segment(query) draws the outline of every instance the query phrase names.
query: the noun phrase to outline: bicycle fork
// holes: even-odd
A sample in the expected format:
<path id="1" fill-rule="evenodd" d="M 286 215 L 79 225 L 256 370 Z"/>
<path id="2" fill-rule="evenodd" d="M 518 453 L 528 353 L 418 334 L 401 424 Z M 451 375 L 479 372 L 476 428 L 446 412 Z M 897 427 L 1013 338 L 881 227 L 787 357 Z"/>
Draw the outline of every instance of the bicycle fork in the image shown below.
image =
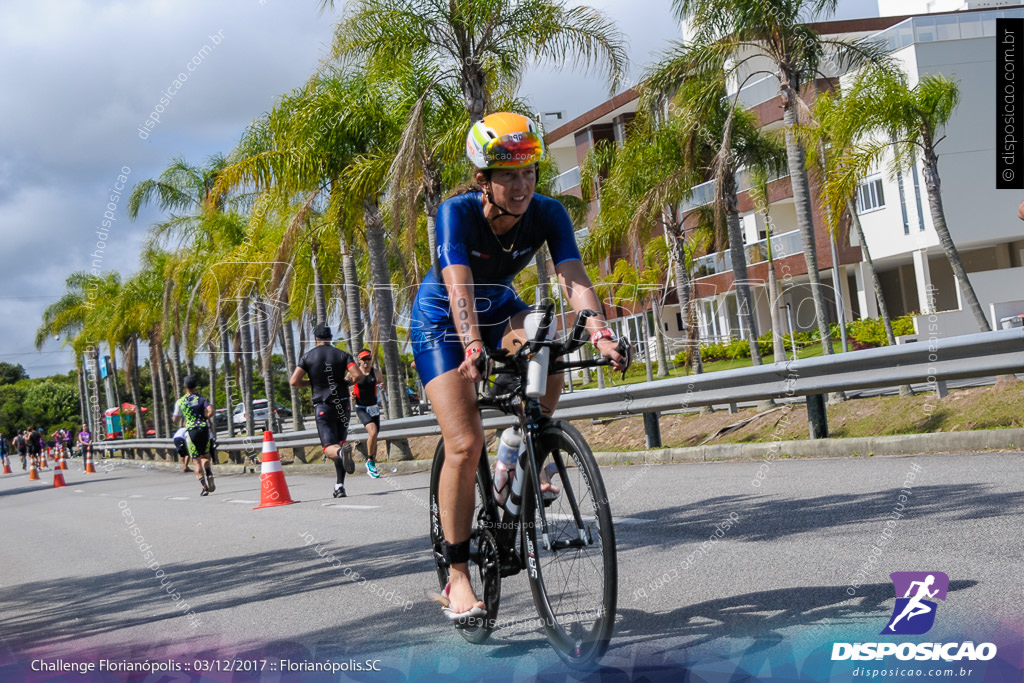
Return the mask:
<path id="1" fill-rule="evenodd" d="M 537 453 L 543 451 L 540 447 L 540 434 L 530 429 L 529 436 L 525 441 L 526 445 L 525 458 L 526 456 L 528 475 L 534 483 L 531 491 L 535 498 L 535 505 L 540 521 L 540 538 L 542 549 L 556 551 L 568 548 L 584 547 L 593 543 L 592 535 L 583 521 L 561 452 L 557 449 L 551 450 L 551 457 L 557 468 L 562 483 L 562 494 L 569 503 L 577 533 L 577 538 L 558 540 L 552 543 L 550 537 L 546 511 L 540 486 L 540 473 Z M 581 475 L 586 476 L 586 472 L 581 469 Z"/>

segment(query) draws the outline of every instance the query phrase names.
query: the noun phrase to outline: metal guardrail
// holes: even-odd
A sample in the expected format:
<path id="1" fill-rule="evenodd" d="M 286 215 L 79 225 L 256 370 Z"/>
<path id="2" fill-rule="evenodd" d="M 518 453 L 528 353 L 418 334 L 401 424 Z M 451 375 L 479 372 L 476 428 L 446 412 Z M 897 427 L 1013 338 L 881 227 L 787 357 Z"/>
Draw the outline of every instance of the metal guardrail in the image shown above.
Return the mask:
<path id="1" fill-rule="evenodd" d="M 851 352 L 651 382 L 613 387 L 599 392 L 579 392 L 562 396 L 556 416 L 566 419 L 612 415 L 629 415 L 719 404 L 772 399 L 920 383 L 937 384 L 948 380 L 1024 372 L 1024 328 L 975 334 Z"/>
<path id="2" fill-rule="evenodd" d="M 835 392 L 924 383 L 939 386 L 949 380 L 1024 372 L 1024 327 L 899 345 L 684 377 L 563 394 L 555 415 L 563 420 L 634 415 L 655 416 L 661 412 L 723 404 L 820 395 Z M 380 440 L 437 435 L 441 434 L 433 414 L 381 422 Z M 172 450 L 168 439 L 97 442 L 96 448 L 120 450 Z M 275 434 L 278 449 L 320 445 L 315 429 Z M 261 450 L 261 435 L 218 440 L 218 449 L 232 451 Z M 512 419 L 493 410 L 484 414 L 485 430 L 511 425 Z M 350 441 L 365 441 L 366 434 L 362 426 L 354 423 L 350 429 Z"/>

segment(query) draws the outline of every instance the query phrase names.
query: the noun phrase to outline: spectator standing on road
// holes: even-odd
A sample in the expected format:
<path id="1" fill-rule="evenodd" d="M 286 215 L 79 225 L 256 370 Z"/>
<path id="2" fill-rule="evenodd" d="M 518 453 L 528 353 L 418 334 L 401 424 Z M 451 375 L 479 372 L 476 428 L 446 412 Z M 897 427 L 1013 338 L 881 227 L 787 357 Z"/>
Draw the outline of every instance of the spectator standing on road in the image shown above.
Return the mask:
<path id="1" fill-rule="evenodd" d="M 0 432 L 0 465 L 9 466 L 9 464 L 7 461 L 9 453 L 8 442 L 5 436 Z"/>
<path id="2" fill-rule="evenodd" d="M 377 400 L 377 390 L 382 381 L 377 371 L 373 365 L 373 358 L 371 352 L 364 348 L 357 355 L 360 370 L 364 375 L 363 379 L 352 385 L 352 395 L 355 400 L 356 415 L 367 432 L 367 456 L 366 467 L 369 475 L 373 478 L 380 478 L 376 463 L 377 449 L 377 439 L 380 427 L 380 407 Z"/>
<path id="3" fill-rule="evenodd" d="M 88 453 L 91 453 L 91 434 L 88 430 L 88 424 L 82 424 L 79 432 L 76 438 L 76 444 L 79 449 L 84 462 Z"/>
<path id="4" fill-rule="evenodd" d="M 344 485 L 345 475 L 354 473 L 354 462 L 346 440 L 350 414 L 349 383 L 359 383 L 364 376 L 352 356 L 331 344 L 333 336 L 330 327 L 322 323 L 313 330 L 315 346 L 303 355 L 289 380 L 290 385 L 298 387 L 312 386 L 312 399 L 317 430 L 325 456 L 334 461 L 337 477 L 333 495 L 337 498 L 347 497 Z"/>
<path id="5" fill-rule="evenodd" d="M 210 443 L 210 424 L 214 411 L 213 406 L 203 397 L 194 392 L 198 382 L 194 376 L 190 375 L 184 378 L 185 393 L 175 404 L 173 419 L 176 424 L 183 422 L 186 430 L 188 450 L 194 462 L 196 475 L 202 487 L 201 496 L 205 496 L 216 490 L 208 451 Z"/>

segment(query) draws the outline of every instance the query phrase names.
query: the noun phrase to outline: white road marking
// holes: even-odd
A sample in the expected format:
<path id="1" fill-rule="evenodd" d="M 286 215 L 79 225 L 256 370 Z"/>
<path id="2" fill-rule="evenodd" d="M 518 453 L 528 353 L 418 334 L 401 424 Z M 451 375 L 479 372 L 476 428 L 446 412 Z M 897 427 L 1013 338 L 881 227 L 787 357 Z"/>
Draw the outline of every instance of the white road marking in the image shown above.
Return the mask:
<path id="1" fill-rule="evenodd" d="M 334 503 L 325 503 L 321 506 L 327 507 L 343 509 L 369 510 L 378 508 L 381 506 L 359 505 L 333 504 Z"/>

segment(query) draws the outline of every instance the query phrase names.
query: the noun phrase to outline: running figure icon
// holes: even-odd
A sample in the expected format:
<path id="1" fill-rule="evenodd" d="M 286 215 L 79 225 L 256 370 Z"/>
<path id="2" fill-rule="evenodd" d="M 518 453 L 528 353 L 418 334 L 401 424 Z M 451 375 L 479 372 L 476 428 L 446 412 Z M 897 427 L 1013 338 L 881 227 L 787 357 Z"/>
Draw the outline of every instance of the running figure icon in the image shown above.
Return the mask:
<path id="1" fill-rule="evenodd" d="M 942 572 L 893 572 L 891 576 L 897 598 L 890 620 L 882 634 L 922 634 L 930 630 L 934 623 L 937 607 L 935 599 L 945 600 L 949 582 L 948 576 Z"/>
<path id="2" fill-rule="evenodd" d="M 895 626 L 902 618 L 906 617 L 908 621 L 915 616 L 928 613 L 932 611 L 932 607 L 922 602 L 922 598 L 932 598 L 938 593 L 938 589 L 931 591 L 927 590 L 934 584 L 935 579 L 934 575 L 929 574 L 925 580 L 912 582 L 907 592 L 903 597 L 911 599 L 901 613 L 888 626 L 889 630 L 895 632 Z M 917 585 L 917 593 L 912 598 L 910 594 L 914 589 Z"/>

